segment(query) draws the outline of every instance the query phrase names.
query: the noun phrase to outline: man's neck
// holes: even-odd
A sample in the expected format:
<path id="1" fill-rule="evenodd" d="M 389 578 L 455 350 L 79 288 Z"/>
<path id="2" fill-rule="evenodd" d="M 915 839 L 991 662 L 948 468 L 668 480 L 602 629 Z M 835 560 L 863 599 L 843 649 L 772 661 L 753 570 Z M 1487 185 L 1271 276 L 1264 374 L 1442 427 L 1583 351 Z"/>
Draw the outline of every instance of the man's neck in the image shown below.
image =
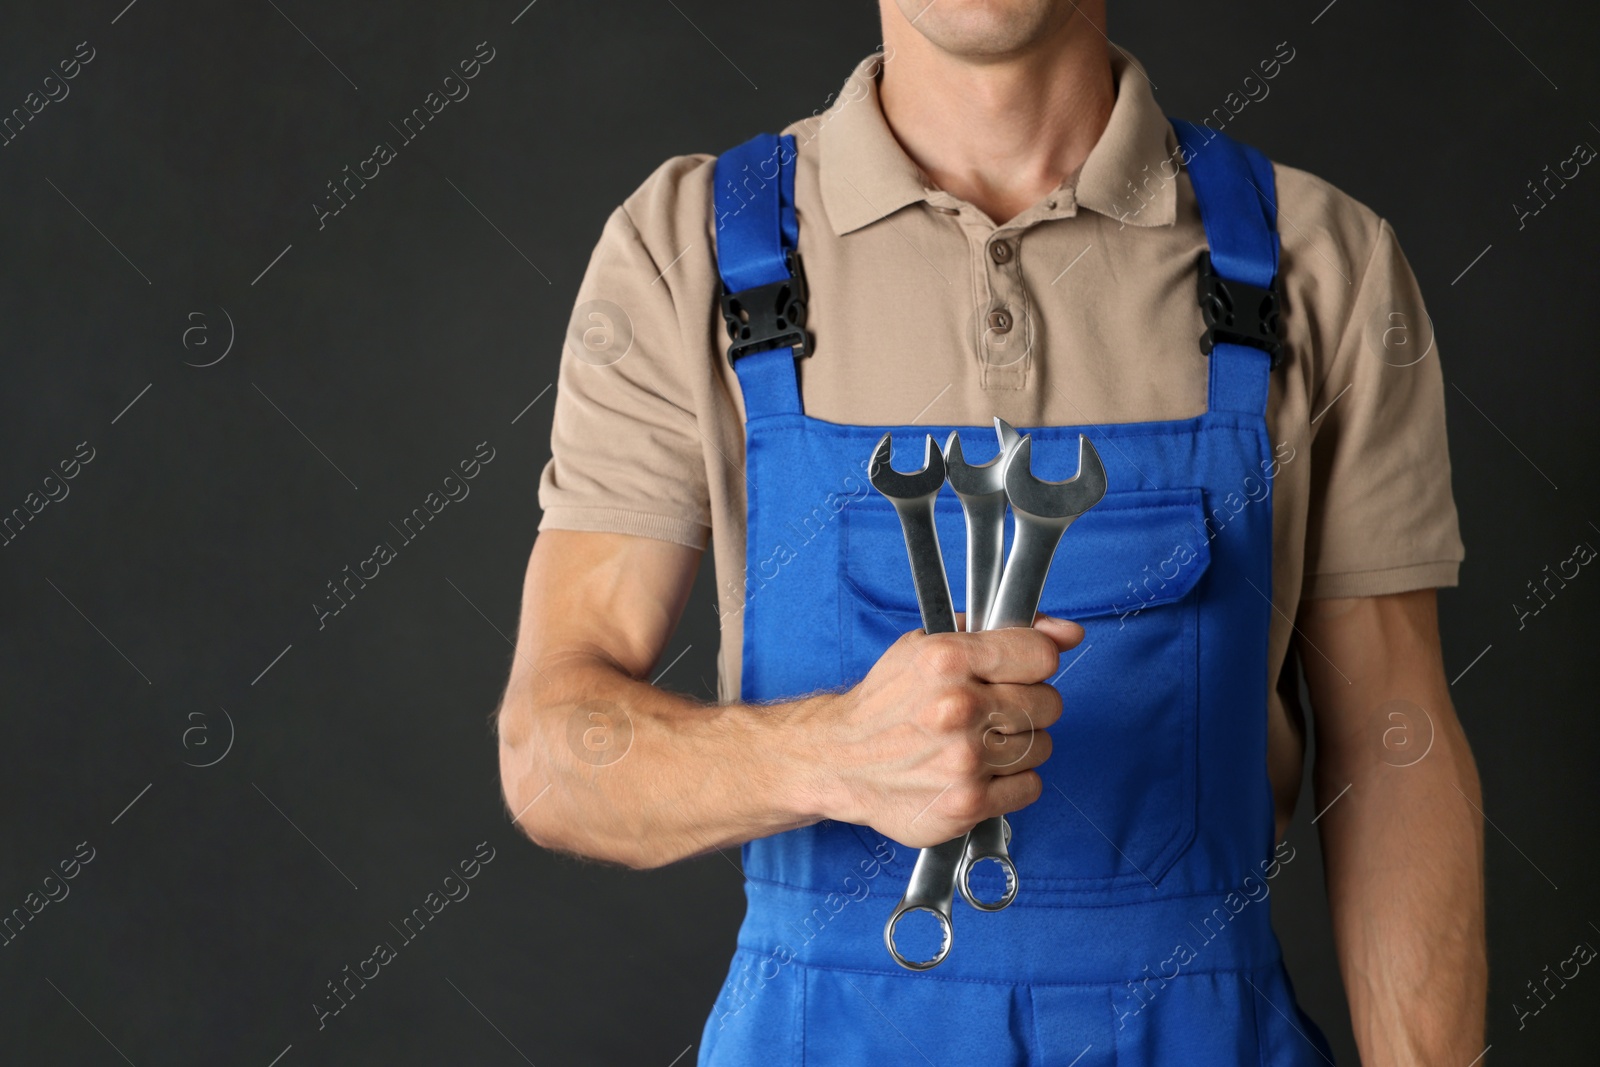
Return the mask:
<path id="1" fill-rule="evenodd" d="M 885 47 L 889 58 L 883 65 L 879 90 L 883 113 L 897 141 L 937 187 L 977 207 L 997 223 L 1004 223 L 1033 205 L 1080 168 L 1105 129 L 1116 98 L 1104 28 L 1080 12 L 1023 52 L 1001 57 L 968 58 L 941 51 L 908 22 L 893 3 L 883 6 Z"/>

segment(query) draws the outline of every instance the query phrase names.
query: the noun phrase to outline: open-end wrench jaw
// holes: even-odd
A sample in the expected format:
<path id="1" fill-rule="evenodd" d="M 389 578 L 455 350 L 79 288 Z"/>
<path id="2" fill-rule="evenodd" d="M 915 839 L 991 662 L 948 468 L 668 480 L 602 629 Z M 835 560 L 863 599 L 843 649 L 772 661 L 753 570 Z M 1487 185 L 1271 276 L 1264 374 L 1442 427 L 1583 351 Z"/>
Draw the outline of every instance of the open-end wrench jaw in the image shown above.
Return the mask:
<path id="1" fill-rule="evenodd" d="M 1031 436 L 1025 436 L 1007 455 L 1004 476 L 1005 489 L 1013 511 L 1039 521 L 1070 521 L 1086 512 L 1102 499 L 1107 489 L 1106 471 L 1095 447 L 1086 436 L 1079 434 L 1078 470 L 1072 478 L 1059 482 L 1039 480 L 1031 472 Z"/>
<path id="2" fill-rule="evenodd" d="M 886 432 L 876 446 L 869 468 L 869 480 L 875 489 L 891 500 L 912 500 L 936 495 L 945 481 L 946 473 L 944 458 L 931 435 L 927 435 L 925 443 L 924 464 L 920 470 L 912 472 L 896 471 L 891 464 L 893 452 L 892 434 Z"/>
<path id="3" fill-rule="evenodd" d="M 1016 430 L 1003 419 L 996 417 L 994 423 L 999 449 L 995 457 L 981 465 L 966 462 L 958 431 L 952 431 L 947 439 L 944 452 L 947 479 L 955 492 L 963 498 L 1004 492 L 1005 458 L 1022 439 Z"/>
<path id="4" fill-rule="evenodd" d="M 971 464 L 966 461 L 958 431 L 951 431 L 944 448 L 944 458 L 947 480 L 958 496 L 964 498 L 987 496 L 1004 493 L 1004 461 L 1005 452 L 1003 448 L 993 459 L 981 464 Z"/>
<path id="5" fill-rule="evenodd" d="M 1003 419 L 997 416 L 993 419 L 997 436 L 999 440 L 1002 455 L 1009 453 L 1016 444 L 1020 442 L 1021 438 L 1015 428 Z"/>

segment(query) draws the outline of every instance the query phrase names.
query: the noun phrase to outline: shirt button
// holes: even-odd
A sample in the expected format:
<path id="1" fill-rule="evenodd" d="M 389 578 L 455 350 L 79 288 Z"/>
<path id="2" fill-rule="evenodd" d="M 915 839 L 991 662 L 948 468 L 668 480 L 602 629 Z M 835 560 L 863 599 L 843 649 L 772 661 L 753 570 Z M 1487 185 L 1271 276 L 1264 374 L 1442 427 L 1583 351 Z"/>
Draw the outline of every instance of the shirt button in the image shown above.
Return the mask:
<path id="1" fill-rule="evenodd" d="M 1004 240 L 994 240 L 989 247 L 990 255 L 993 261 L 998 264 L 1005 264 L 1011 260 L 1013 252 L 1010 244 Z"/>
<path id="2" fill-rule="evenodd" d="M 1012 315 L 1004 308 L 991 311 L 987 317 L 987 327 L 996 334 L 1004 334 L 1009 332 L 1013 324 Z"/>

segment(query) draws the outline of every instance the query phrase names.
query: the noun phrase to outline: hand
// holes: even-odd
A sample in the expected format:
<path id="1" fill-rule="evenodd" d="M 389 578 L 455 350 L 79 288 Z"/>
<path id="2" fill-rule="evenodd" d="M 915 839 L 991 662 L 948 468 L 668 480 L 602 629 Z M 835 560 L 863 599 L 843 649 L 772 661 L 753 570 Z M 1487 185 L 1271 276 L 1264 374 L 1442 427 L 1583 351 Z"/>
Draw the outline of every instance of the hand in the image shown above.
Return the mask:
<path id="1" fill-rule="evenodd" d="M 823 817 L 871 827 L 908 847 L 929 847 L 959 836 L 986 818 L 1018 810 L 1039 799 L 1043 781 L 1035 769 L 1049 757 L 1053 744 L 1045 729 L 1061 717 L 1061 697 L 1047 682 L 1058 670 L 1059 655 L 1082 641 L 1083 629 L 1075 623 L 1040 615 L 1032 628 L 1011 628 L 979 633 L 906 633 L 891 646 L 856 687 L 813 704 L 803 734 L 815 766 Z"/>

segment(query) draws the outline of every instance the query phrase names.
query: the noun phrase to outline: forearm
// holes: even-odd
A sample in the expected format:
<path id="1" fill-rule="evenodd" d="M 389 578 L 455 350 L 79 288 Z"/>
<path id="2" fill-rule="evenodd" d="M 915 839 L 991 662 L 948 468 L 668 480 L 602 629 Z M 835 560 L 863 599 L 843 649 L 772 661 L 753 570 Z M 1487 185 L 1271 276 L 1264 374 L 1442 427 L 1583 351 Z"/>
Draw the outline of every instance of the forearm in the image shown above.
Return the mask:
<path id="1" fill-rule="evenodd" d="M 1434 645 L 1413 636 L 1433 628 L 1430 596 L 1425 619 L 1398 626 L 1394 615 L 1369 619 L 1362 643 L 1343 641 L 1338 628 L 1323 628 L 1308 620 L 1308 632 L 1339 670 L 1337 676 L 1314 650 L 1305 656 L 1317 712 L 1316 797 L 1334 934 L 1356 1038 L 1366 1067 L 1468 1064 L 1483 1052 L 1487 976 L 1483 884 L 1483 841 L 1479 781 L 1469 745 L 1453 709 Z"/>
<path id="2" fill-rule="evenodd" d="M 1431 753 L 1413 766 L 1391 766 L 1380 761 L 1319 761 L 1317 781 L 1318 806 L 1333 805 L 1321 822 L 1328 892 L 1343 979 L 1363 1063 L 1371 1067 L 1469 1063 L 1482 1052 L 1487 971 L 1483 912 L 1481 803 L 1475 767 L 1452 717 L 1449 729 L 1438 729 Z M 1334 801 L 1347 783 L 1348 793 Z"/>
<path id="3" fill-rule="evenodd" d="M 543 847 L 638 867 L 654 867 L 820 820 L 820 768 L 808 757 L 804 736 L 816 704 L 835 698 L 827 694 L 776 705 L 706 704 L 650 686 L 599 654 L 568 652 L 516 672 L 499 714 L 501 776 L 508 805 L 522 830 Z"/>
<path id="4" fill-rule="evenodd" d="M 1060 654 L 1082 641 L 1081 626 L 1042 617 L 1034 625 L 976 634 L 905 633 L 852 688 L 771 704 L 705 704 L 645 683 L 682 613 L 698 558 L 696 549 L 646 538 L 553 530 L 541 536 L 530 556 L 521 627 L 509 682 L 498 715 L 502 788 L 513 819 L 536 844 L 636 867 L 651 867 L 827 819 L 874 828 L 914 848 L 950 840 L 984 819 L 1017 810 L 1037 800 L 1043 784 L 1035 768 L 1051 753 L 1047 727 L 1061 716 L 1060 696 L 1044 681 L 1057 672 Z M 996 761 L 989 745 L 1009 743 L 1024 754 Z"/>

